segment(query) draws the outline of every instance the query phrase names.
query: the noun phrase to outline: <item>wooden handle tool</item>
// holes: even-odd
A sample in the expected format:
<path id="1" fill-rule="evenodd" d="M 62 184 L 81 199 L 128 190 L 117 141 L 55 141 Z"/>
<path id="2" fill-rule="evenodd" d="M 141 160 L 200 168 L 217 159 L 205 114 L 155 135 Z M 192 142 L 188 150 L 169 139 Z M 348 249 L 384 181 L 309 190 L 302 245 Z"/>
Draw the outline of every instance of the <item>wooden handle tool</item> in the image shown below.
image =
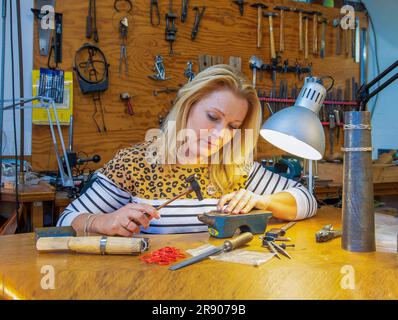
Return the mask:
<path id="1" fill-rule="evenodd" d="M 303 38 L 302 21 L 302 17 L 303 19 L 302 13 L 303 12 L 299 11 L 299 51 L 303 51 L 303 47 L 304 47 L 303 42 Z"/>
<path id="2" fill-rule="evenodd" d="M 126 238 L 118 237 L 96 236 L 91 236 L 89 237 L 43 237 L 38 239 L 36 243 L 36 247 L 39 252 L 58 252 L 71 251 L 79 253 L 102 254 L 136 254 L 147 250 L 149 243 L 147 238 Z"/>
<path id="3" fill-rule="evenodd" d="M 224 244 L 226 247 L 226 251 L 230 251 L 244 245 L 245 244 L 250 242 L 253 238 L 253 234 L 249 232 L 245 232 L 235 238 L 234 238 L 230 240 L 226 240 Z"/>

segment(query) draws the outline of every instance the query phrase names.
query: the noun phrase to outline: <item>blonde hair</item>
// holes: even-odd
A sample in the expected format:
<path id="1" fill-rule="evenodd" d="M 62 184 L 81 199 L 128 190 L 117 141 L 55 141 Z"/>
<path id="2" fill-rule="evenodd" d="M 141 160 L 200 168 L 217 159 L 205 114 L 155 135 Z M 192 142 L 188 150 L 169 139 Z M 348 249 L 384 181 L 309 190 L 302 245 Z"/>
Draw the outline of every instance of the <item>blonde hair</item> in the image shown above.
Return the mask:
<path id="1" fill-rule="evenodd" d="M 185 85 L 178 92 L 173 107 L 166 118 L 161 129 L 162 133 L 170 139 L 173 135 L 168 132 L 167 122 L 174 121 L 176 132 L 186 128 L 189 113 L 192 106 L 204 97 L 217 90 L 224 89 L 231 90 L 234 94 L 247 100 L 249 108 L 244 121 L 239 129 L 241 130 L 241 154 L 239 155 L 240 161 L 234 158 L 234 162 L 230 164 L 223 163 L 222 158 L 224 145 L 218 152 L 220 159 L 219 164 L 209 163 L 210 180 L 224 193 L 236 183 L 240 175 L 244 173 L 244 167 L 253 161 L 252 157 L 255 151 L 262 119 L 261 106 L 257 94 L 255 90 L 245 76 L 229 65 L 220 64 L 208 68 L 197 74 L 193 80 Z M 179 148 L 182 143 L 168 141 L 165 145 L 165 155 L 175 154 L 175 149 Z M 245 129 L 251 129 L 253 134 L 253 142 L 246 144 Z M 176 146 L 171 150 L 170 146 Z"/>

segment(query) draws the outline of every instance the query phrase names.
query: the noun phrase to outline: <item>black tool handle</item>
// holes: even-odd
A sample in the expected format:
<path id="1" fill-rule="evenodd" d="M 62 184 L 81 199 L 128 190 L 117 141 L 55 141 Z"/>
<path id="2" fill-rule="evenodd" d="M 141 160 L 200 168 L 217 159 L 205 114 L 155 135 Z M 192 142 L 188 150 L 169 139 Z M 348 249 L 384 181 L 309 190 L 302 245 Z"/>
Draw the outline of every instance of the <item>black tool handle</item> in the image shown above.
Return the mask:
<path id="1" fill-rule="evenodd" d="M 92 18 L 91 16 L 87 16 L 86 21 L 86 38 L 91 38 L 92 32 Z"/>

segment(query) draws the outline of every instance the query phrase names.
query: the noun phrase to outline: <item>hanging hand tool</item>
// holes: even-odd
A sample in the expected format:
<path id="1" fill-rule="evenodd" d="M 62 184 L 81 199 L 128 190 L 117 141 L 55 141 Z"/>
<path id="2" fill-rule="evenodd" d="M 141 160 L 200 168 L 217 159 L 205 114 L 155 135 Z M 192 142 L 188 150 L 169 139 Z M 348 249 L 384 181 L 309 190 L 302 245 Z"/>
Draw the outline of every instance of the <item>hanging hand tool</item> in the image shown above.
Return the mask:
<path id="1" fill-rule="evenodd" d="M 148 77 L 154 80 L 163 81 L 171 79 L 172 78 L 168 77 L 166 79 L 166 73 L 165 68 L 163 62 L 163 57 L 161 56 L 156 56 L 155 58 L 155 62 L 154 71 L 156 71 L 158 73 L 154 75 L 149 75 Z"/>
<path id="2" fill-rule="evenodd" d="M 233 3 L 237 4 L 239 8 L 240 16 L 243 16 L 244 14 L 244 5 L 245 5 L 249 2 L 247 2 L 243 0 L 233 0 Z"/>
<path id="3" fill-rule="evenodd" d="M 206 7 L 202 7 L 201 9 L 198 7 L 197 6 L 193 7 L 193 9 L 196 13 L 195 14 L 195 19 L 191 35 L 191 39 L 194 40 L 195 40 L 198 33 L 199 29 L 200 22 L 204 14 Z"/>
<path id="4" fill-rule="evenodd" d="M 355 61 L 356 63 L 360 63 L 360 20 L 357 16 L 356 21 L 355 38 Z"/>
<path id="5" fill-rule="evenodd" d="M 340 130 L 341 122 L 340 113 L 338 109 L 334 109 L 333 112 L 335 117 L 336 133 L 336 142 L 337 146 L 339 145 L 340 135 Z"/>
<path id="6" fill-rule="evenodd" d="M 41 27 L 42 17 L 48 18 L 50 13 L 43 10 L 43 13 L 40 9 L 46 6 L 56 7 L 55 6 L 55 0 L 37 0 L 37 8 L 39 9 L 31 9 L 35 16 L 39 21 L 38 26 L 39 51 L 41 56 L 48 56 L 50 48 L 50 44 L 52 31 L 50 27 L 46 29 Z"/>
<path id="7" fill-rule="evenodd" d="M 321 18 L 323 19 L 320 19 L 321 27 L 321 41 L 320 56 L 323 60 L 325 58 L 326 50 L 326 30 L 328 22 L 329 21 L 325 18 Z"/>
<path id="8" fill-rule="evenodd" d="M 132 1 L 130 0 L 115 0 L 114 3 L 114 7 L 115 11 L 120 12 L 122 11 L 128 13 L 129 15 L 132 11 L 133 7 Z M 120 2 L 122 2 L 127 3 L 128 9 L 124 10 L 119 9 L 118 4 Z"/>
<path id="9" fill-rule="evenodd" d="M 281 11 L 280 12 L 280 19 L 279 38 L 279 52 L 284 52 L 284 13 L 292 10 L 288 7 L 282 6 L 276 6 L 272 9 L 277 10 Z"/>
<path id="10" fill-rule="evenodd" d="M 324 226 L 320 231 L 316 232 L 315 237 L 316 235 L 316 242 L 320 243 L 321 242 L 326 242 L 330 240 L 341 236 L 342 234 L 341 230 L 333 230 L 333 225 L 331 224 Z"/>
<path id="11" fill-rule="evenodd" d="M 135 114 L 133 110 L 132 102 L 131 101 L 133 97 L 128 93 L 121 93 L 120 95 L 120 99 L 125 102 L 126 102 L 126 107 L 127 105 L 126 112 L 131 116 L 133 116 Z"/>
<path id="12" fill-rule="evenodd" d="M 317 11 L 314 11 L 312 12 L 313 16 L 313 53 L 314 55 L 318 55 L 318 20 L 322 13 Z"/>
<path id="13" fill-rule="evenodd" d="M 181 21 L 183 24 L 186 20 L 188 13 L 188 0 L 182 0 L 182 8 L 181 17 Z"/>
<path id="14" fill-rule="evenodd" d="M 47 64 L 49 69 L 56 69 L 58 68 L 58 64 L 62 62 L 62 45 L 63 23 L 63 15 L 59 13 L 55 13 L 55 32 L 53 36 L 52 41 L 51 47 L 48 59 L 48 64 Z M 54 56 L 54 63 L 55 64 L 51 65 L 51 59 L 53 54 Z"/>
<path id="15" fill-rule="evenodd" d="M 177 29 L 175 25 L 175 20 L 177 19 L 177 15 L 173 12 L 173 7 L 172 9 L 173 4 L 172 0 L 169 0 L 169 11 L 166 15 L 166 21 L 165 38 L 170 44 L 170 55 L 173 55 L 173 42 L 176 41 L 176 37 Z"/>
<path id="16" fill-rule="evenodd" d="M 343 42 L 344 50 L 343 50 L 345 55 L 348 55 L 349 51 L 349 40 L 348 31 L 349 29 L 347 28 L 345 29 L 343 29 Z"/>
<path id="17" fill-rule="evenodd" d="M 224 252 L 228 252 L 233 250 L 248 243 L 253 239 L 253 234 L 246 232 L 230 240 L 226 240 L 223 245 L 214 248 L 204 253 L 199 255 L 183 261 L 177 264 L 170 267 L 169 270 L 177 270 L 186 266 L 202 261 L 210 256 Z"/>
<path id="18" fill-rule="evenodd" d="M 262 36 L 263 32 L 262 29 L 262 25 L 263 9 L 269 8 L 268 7 L 268 6 L 262 3 L 255 3 L 250 6 L 253 7 L 257 9 L 257 48 L 261 48 L 262 44 Z"/>
<path id="19" fill-rule="evenodd" d="M 236 69 L 236 70 L 240 72 L 242 68 L 242 59 L 241 57 L 231 56 L 229 58 L 229 65 Z"/>
<path id="20" fill-rule="evenodd" d="M 304 16 L 303 19 L 305 24 L 304 39 L 304 57 L 306 61 L 308 59 L 309 49 L 308 25 L 308 20 L 311 18 L 308 16 Z"/>
<path id="21" fill-rule="evenodd" d="M 263 64 L 263 60 L 255 56 L 252 56 L 249 61 L 250 68 L 252 69 L 252 84 L 255 89 L 256 85 L 256 80 L 257 70 L 259 70 L 261 69 Z"/>
<path id="22" fill-rule="evenodd" d="M 120 33 L 122 40 L 120 55 L 119 64 L 119 76 L 121 76 L 122 72 L 122 68 L 123 62 L 125 65 L 125 73 L 127 77 L 128 75 L 128 64 L 127 47 L 128 24 L 128 20 L 127 17 L 122 18 L 119 23 L 120 27 Z"/>
<path id="23" fill-rule="evenodd" d="M 304 10 L 299 8 L 294 8 L 293 11 L 298 13 L 299 15 L 298 23 L 298 27 L 299 37 L 298 36 L 299 44 L 299 50 L 300 52 L 304 50 L 303 33 L 303 14 Z"/>
<path id="24" fill-rule="evenodd" d="M 163 93 L 168 94 L 173 92 L 177 92 L 180 88 L 175 88 L 165 87 L 167 88 L 157 90 L 153 90 L 153 96 L 157 96 L 161 93 Z"/>
<path id="25" fill-rule="evenodd" d="M 150 0 L 150 22 L 152 26 L 159 25 L 160 25 L 160 14 L 158 0 Z M 153 17 L 154 13 L 156 16 L 157 22 L 155 25 Z"/>
<path id="26" fill-rule="evenodd" d="M 335 117 L 334 113 L 330 112 L 329 115 L 329 142 L 330 146 L 329 153 L 329 159 L 332 160 L 333 160 L 334 154 L 334 130 L 336 125 L 335 122 Z"/>
<path id="27" fill-rule="evenodd" d="M 341 33 L 340 29 L 341 29 L 340 23 L 340 19 L 338 18 L 337 18 L 333 20 L 333 27 L 336 28 L 336 43 L 335 54 L 337 55 L 341 55 Z"/>
<path id="28" fill-rule="evenodd" d="M 109 86 L 109 65 L 103 52 L 96 46 L 89 44 L 85 44 L 80 48 L 79 48 L 75 55 L 74 67 L 73 68 L 76 73 L 80 89 L 84 95 L 91 93 L 92 95 L 95 108 L 95 111 L 92 117 L 100 133 L 102 131 L 99 125 L 99 121 L 97 120 L 99 111 L 101 114 L 101 118 L 103 126 L 103 131 L 107 131 L 105 123 L 104 110 L 101 100 L 101 92 L 106 91 Z M 100 111 L 97 110 L 99 106 Z"/>
<path id="29" fill-rule="evenodd" d="M 335 114 L 335 120 L 337 125 L 336 138 L 338 144 L 340 140 L 340 128 L 342 124 L 342 116 L 340 115 L 344 114 L 341 109 L 341 105 L 338 105 Z M 343 92 L 341 88 L 338 88 L 337 91 L 336 96 L 336 100 L 339 101 L 343 101 Z"/>
<path id="30" fill-rule="evenodd" d="M 99 41 L 98 31 L 97 26 L 97 19 L 96 0 L 89 0 L 88 17 L 87 15 L 86 22 L 86 39 L 90 39 L 92 36 L 94 41 L 98 43 Z"/>
<path id="31" fill-rule="evenodd" d="M 277 17 L 278 15 L 277 13 L 271 12 L 264 12 L 263 15 L 264 17 L 268 17 L 269 22 L 269 26 L 270 44 L 270 49 L 271 59 L 276 59 L 276 54 L 274 37 L 273 24 L 273 17 Z"/>
<path id="32" fill-rule="evenodd" d="M 192 69 L 193 65 L 194 64 L 190 61 L 188 62 L 187 63 L 187 67 L 184 72 L 184 76 L 188 78 L 188 82 L 190 82 L 194 79 L 195 75 L 195 74 Z"/>

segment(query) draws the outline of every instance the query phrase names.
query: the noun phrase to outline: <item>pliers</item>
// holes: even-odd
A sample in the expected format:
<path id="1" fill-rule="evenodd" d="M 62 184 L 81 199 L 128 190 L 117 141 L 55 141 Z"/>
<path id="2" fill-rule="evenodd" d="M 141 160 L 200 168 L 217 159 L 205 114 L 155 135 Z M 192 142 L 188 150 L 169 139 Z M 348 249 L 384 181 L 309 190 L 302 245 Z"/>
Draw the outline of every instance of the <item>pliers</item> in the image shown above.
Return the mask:
<path id="1" fill-rule="evenodd" d="M 158 0 L 150 0 L 150 21 L 151 25 L 155 26 L 156 25 L 160 25 L 160 14 L 159 9 Z M 157 18 L 157 24 L 154 24 L 153 16 L 154 12 L 154 10 Z"/>

